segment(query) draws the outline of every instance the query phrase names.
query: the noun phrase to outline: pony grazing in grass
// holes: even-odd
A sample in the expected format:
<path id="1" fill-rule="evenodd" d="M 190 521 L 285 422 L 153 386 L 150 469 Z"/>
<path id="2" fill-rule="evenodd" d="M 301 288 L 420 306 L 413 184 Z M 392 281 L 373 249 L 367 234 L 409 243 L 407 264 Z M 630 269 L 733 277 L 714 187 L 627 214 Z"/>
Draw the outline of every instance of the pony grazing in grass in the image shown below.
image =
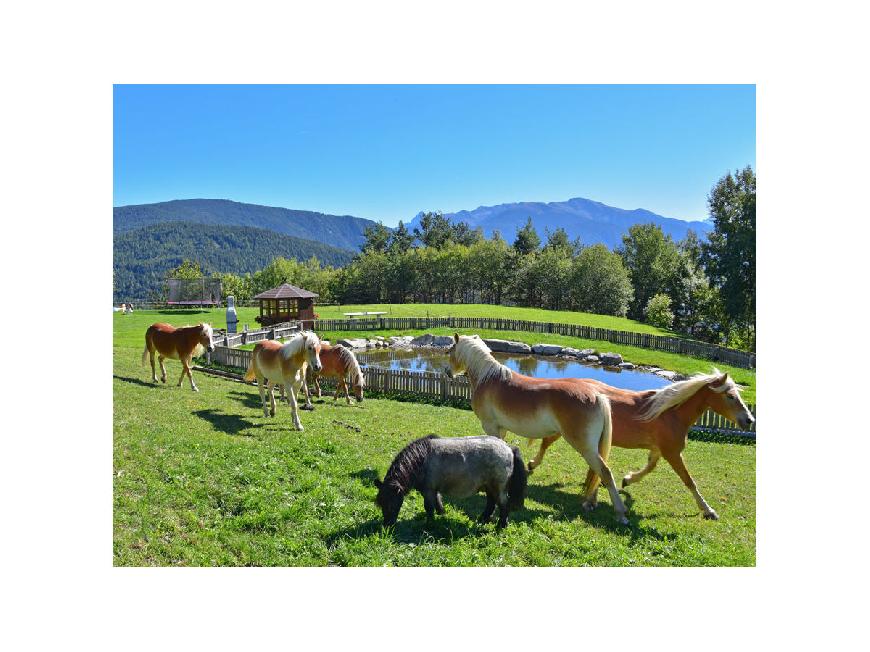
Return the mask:
<path id="1" fill-rule="evenodd" d="M 382 511 L 384 526 L 390 526 L 396 522 L 405 495 L 414 488 L 422 493 L 427 517 L 432 518 L 435 512 L 444 513 L 442 493 L 455 498 L 464 498 L 483 491 L 487 498 L 486 506 L 479 520 L 483 523 L 489 522 L 497 505 L 499 509 L 498 529 L 507 526 L 508 512 L 520 509 L 523 505 L 527 484 L 527 475 L 519 449 L 508 445 L 499 438 L 487 436 L 444 438 L 430 435 L 409 443 L 394 459 L 383 481 L 374 481 L 379 490 L 376 501 Z"/>
<path id="2" fill-rule="evenodd" d="M 516 373 L 496 360 L 485 343 L 477 336 L 460 336 L 456 334 L 449 355 L 448 376 L 464 372 L 470 380 L 472 407 L 486 434 L 504 438 L 507 430 L 527 438 L 546 438 L 560 433 L 583 456 L 590 468 L 603 478 L 610 493 L 613 506 L 619 522 L 627 525 L 626 510 L 606 462 L 611 444 L 611 412 L 609 399 L 598 387 L 587 380 L 574 378 L 558 379 L 538 379 Z M 583 506 L 589 509 L 595 506 L 595 502 L 586 502 Z"/>
<path id="3" fill-rule="evenodd" d="M 322 344 L 320 358 L 323 366 L 319 374 L 311 370 L 311 375 L 317 391 L 318 399 L 322 396 L 319 380 L 320 376 L 336 378 L 337 385 L 334 400 L 338 398 L 340 390 L 343 390 L 347 403 L 351 404 L 347 381 L 349 377 L 356 400 L 362 403 L 365 383 L 365 379 L 355 356 L 351 350 L 341 345 L 332 346 L 328 344 Z"/>
<path id="4" fill-rule="evenodd" d="M 165 323 L 155 323 L 148 328 L 145 335 L 145 348 L 142 355 L 142 365 L 150 354 L 152 373 L 152 382 L 157 383 L 155 363 L 155 355 L 158 359 L 161 370 L 161 381 L 165 383 L 168 375 L 163 361 L 167 358 L 181 360 L 183 367 L 177 386 L 181 385 L 186 374 L 189 378 L 192 390 L 198 391 L 190 370 L 192 358 L 200 356 L 206 351 L 210 352 L 214 350 L 212 340 L 213 334 L 212 327 L 206 323 L 202 323 L 196 326 L 177 328 Z"/>
<path id="5" fill-rule="evenodd" d="M 321 346 L 318 336 L 309 330 L 294 334 L 285 344 L 271 340 L 260 341 L 256 344 L 251 357 L 251 362 L 244 377 L 246 381 L 257 380 L 263 407 L 264 416 L 275 416 L 274 386 L 281 383 L 286 391 L 288 402 L 291 407 L 294 425 L 300 432 L 304 429 L 299 419 L 296 393 L 301 385 L 305 388 L 306 400 L 306 408 L 312 409 L 305 380 L 305 366 L 309 364 L 315 372 L 319 372 L 322 367 L 319 357 Z M 264 386 L 268 381 L 271 412 L 267 406 Z"/>
<path id="6" fill-rule="evenodd" d="M 715 369 L 713 374 L 698 374 L 687 380 L 674 383 L 662 389 L 639 392 L 615 388 L 598 381 L 589 381 L 611 400 L 613 420 L 613 445 L 625 448 L 642 448 L 650 451 L 647 464 L 642 470 L 627 474 L 622 481 L 623 487 L 639 481 L 654 469 L 661 457 L 665 458 L 693 495 L 699 508 L 707 519 L 718 519 L 718 515 L 705 501 L 685 465 L 682 452 L 686 445 L 689 429 L 706 410 L 710 409 L 745 429 L 756 420 L 740 396 L 740 387 L 727 375 Z M 538 454 L 528 463 L 530 472 L 540 465 L 547 448 L 561 436 L 557 434 L 543 439 Z M 598 485 L 598 477 L 592 471 L 587 475 L 585 490 L 586 499 L 594 502 Z"/>

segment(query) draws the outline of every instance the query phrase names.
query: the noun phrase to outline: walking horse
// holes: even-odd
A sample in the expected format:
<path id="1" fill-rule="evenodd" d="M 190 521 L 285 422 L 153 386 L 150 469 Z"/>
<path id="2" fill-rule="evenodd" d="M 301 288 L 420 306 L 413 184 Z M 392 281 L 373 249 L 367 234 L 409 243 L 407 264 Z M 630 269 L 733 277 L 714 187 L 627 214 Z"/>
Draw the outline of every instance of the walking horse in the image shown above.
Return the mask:
<path id="1" fill-rule="evenodd" d="M 606 394 L 587 380 L 574 378 L 558 379 L 538 379 L 516 373 L 496 360 L 485 343 L 477 336 L 461 336 L 454 334 L 454 343 L 449 351 L 449 366 L 446 372 L 450 376 L 465 372 L 470 382 L 472 409 L 481 422 L 485 433 L 504 439 L 507 430 L 527 438 L 546 438 L 560 433 L 582 455 L 591 469 L 602 478 L 609 491 L 619 523 L 627 524 L 626 510 L 606 462 L 611 444 L 612 430 L 610 402 Z M 591 509 L 596 503 L 586 501 L 584 508 Z"/>
<path id="2" fill-rule="evenodd" d="M 338 398 L 340 390 L 343 390 L 347 403 L 351 404 L 347 381 L 349 376 L 356 400 L 362 402 L 363 398 L 365 379 L 355 356 L 351 350 L 341 345 L 332 346 L 323 342 L 321 346 L 320 358 L 322 365 L 322 369 L 318 374 L 311 370 L 311 375 L 317 391 L 318 399 L 322 396 L 319 380 L 320 376 L 336 378 L 336 388 L 334 400 Z"/>
<path id="3" fill-rule="evenodd" d="M 318 336 L 309 330 L 294 334 L 285 344 L 271 340 L 261 341 L 256 344 L 252 354 L 251 362 L 244 377 L 246 381 L 257 380 L 265 417 L 275 415 L 274 387 L 278 384 L 282 384 L 286 391 L 288 402 L 291 407 L 294 425 L 298 431 L 304 430 L 299 418 L 296 394 L 301 384 L 305 388 L 306 400 L 306 407 L 311 407 L 305 377 L 306 365 L 310 365 L 315 373 L 320 372 L 322 365 L 319 358 L 321 346 Z M 271 411 L 267 407 L 264 386 L 268 383 Z"/>
<path id="4" fill-rule="evenodd" d="M 718 515 L 703 498 L 685 464 L 682 453 L 686 445 L 689 429 L 706 410 L 710 409 L 745 429 L 756 420 L 740 396 L 740 388 L 729 376 L 715 369 L 713 374 L 698 374 L 687 380 L 674 383 L 662 389 L 639 392 L 614 388 L 598 381 L 588 381 L 611 400 L 613 424 L 613 445 L 624 448 L 639 448 L 649 450 L 648 462 L 643 469 L 627 474 L 622 481 L 622 487 L 638 482 L 655 468 L 661 457 L 665 458 L 692 494 L 699 508 L 707 519 L 718 519 Z M 528 464 L 530 472 L 540 465 L 547 448 L 561 436 L 556 434 L 542 440 L 538 454 Z M 587 500 L 594 503 L 598 485 L 598 477 L 590 471 L 583 489 Z"/>
<path id="5" fill-rule="evenodd" d="M 210 324 L 202 323 L 196 326 L 177 328 L 165 323 L 155 323 L 148 328 L 145 335 L 145 348 L 142 355 L 142 362 L 143 366 L 149 354 L 152 371 L 152 382 L 157 383 L 155 363 L 155 354 L 158 360 L 161 371 L 161 382 L 166 383 L 167 375 L 164 360 L 168 358 L 180 360 L 184 368 L 176 386 L 180 387 L 186 374 L 189 378 L 192 391 L 198 391 L 190 370 L 192 358 L 202 355 L 206 350 L 210 352 L 214 350 L 212 340 L 213 332 Z"/>

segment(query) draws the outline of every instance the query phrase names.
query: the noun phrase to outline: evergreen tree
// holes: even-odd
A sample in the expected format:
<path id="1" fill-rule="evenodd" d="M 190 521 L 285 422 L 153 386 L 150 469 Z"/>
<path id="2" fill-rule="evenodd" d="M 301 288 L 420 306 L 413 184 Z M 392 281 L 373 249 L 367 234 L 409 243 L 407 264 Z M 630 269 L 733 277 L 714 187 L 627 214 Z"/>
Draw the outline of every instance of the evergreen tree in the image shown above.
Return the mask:
<path id="1" fill-rule="evenodd" d="M 527 222 L 524 227 L 518 230 L 513 246 L 520 255 L 525 256 L 537 251 L 540 247 L 541 242 L 538 234 L 534 228 L 531 217 L 528 217 Z"/>

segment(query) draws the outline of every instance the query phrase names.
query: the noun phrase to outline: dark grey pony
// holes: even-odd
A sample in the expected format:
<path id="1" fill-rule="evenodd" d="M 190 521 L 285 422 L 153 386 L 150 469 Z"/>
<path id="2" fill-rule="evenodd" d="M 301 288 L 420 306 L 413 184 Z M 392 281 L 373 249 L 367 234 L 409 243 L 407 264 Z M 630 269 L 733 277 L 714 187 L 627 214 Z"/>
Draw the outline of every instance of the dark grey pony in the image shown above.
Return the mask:
<path id="1" fill-rule="evenodd" d="M 502 528 L 507 524 L 508 512 L 522 508 L 527 486 L 527 472 L 518 448 L 511 447 L 498 437 L 484 436 L 445 438 L 430 435 L 408 444 L 394 459 L 383 481 L 375 481 L 379 491 L 376 501 L 382 511 L 385 526 L 393 525 L 396 521 L 405 495 L 415 488 L 423 494 L 425 510 L 430 518 L 437 512 L 442 515 L 444 511 L 441 493 L 456 498 L 463 498 L 482 491 L 486 493 L 487 503 L 479 521 L 486 523 L 491 519 L 495 506 L 499 507 L 498 527 Z"/>

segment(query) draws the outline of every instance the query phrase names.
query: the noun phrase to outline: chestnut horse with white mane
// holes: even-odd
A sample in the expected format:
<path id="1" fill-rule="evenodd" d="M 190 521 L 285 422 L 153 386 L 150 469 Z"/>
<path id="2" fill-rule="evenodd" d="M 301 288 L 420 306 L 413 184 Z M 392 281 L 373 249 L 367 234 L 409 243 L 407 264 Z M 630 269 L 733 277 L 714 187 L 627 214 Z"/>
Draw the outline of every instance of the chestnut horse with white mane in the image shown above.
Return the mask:
<path id="1" fill-rule="evenodd" d="M 343 390 L 347 403 L 351 404 L 347 381 L 348 377 L 353 388 L 356 401 L 363 402 L 365 379 L 354 353 L 348 348 L 340 344 L 333 346 L 324 342 L 321 346 L 320 358 L 323 366 L 319 373 L 311 372 L 312 378 L 316 388 L 318 399 L 323 395 L 319 382 L 319 377 L 332 377 L 336 379 L 336 388 L 334 400 L 338 398 L 340 389 Z"/>
<path id="2" fill-rule="evenodd" d="M 698 374 L 687 380 L 674 383 L 662 389 L 639 392 L 615 388 L 598 381 L 588 381 L 611 400 L 613 420 L 613 445 L 624 448 L 639 448 L 650 450 L 647 464 L 642 470 L 627 474 L 622 481 L 623 487 L 639 481 L 654 469 L 662 456 L 669 463 L 692 494 L 699 508 L 707 519 L 718 519 L 718 515 L 702 497 L 683 460 L 682 453 L 686 445 L 689 429 L 706 410 L 710 409 L 745 429 L 756 420 L 740 396 L 740 388 L 729 376 L 714 369 L 714 374 Z M 547 448 L 561 436 L 557 434 L 543 439 L 538 454 L 528 464 L 530 472 L 540 465 Z M 594 503 L 598 485 L 598 477 L 590 472 L 587 477 L 584 489 L 587 500 Z"/>
<path id="3" fill-rule="evenodd" d="M 145 348 L 142 355 L 143 366 L 149 354 L 152 371 L 152 382 L 157 383 L 155 361 L 156 353 L 162 373 L 161 381 L 165 383 L 168 375 L 163 361 L 168 358 L 180 360 L 184 368 L 176 386 L 181 386 L 185 375 L 189 378 L 192 390 L 198 391 L 190 370 L 192 358 L 199 356 L 206 350 L 210 352 L 214 350 L 212 339 L 213 334 L 212 327 L 206 323 L 202 323 L 196 326 L 177 328 L 165 323 L 155 323 L 148 328 L 145 335 Z"/>
<path id="4" fill-rule="evenodd" d="M 296 394 L 300 384 L 305 387 L 306 407 L 311 408 L 305 377 L 305 367 L 309 364 L 316 373 L 323 367 L 319 358 L 321 346 L 318 336 L 309 330 L 294 334 L 285 344 L 271 340 L 261 341 L 256 344 L 252 354 L 251 362 L 244 378 L 248 381 L 257 380 L 265 417 L 275 415 L 274 387 L 278 384 L 283 385 L 286 391 L 288 402 L 291 407 L 294 425 L 298 431 L 304 430 L 299 418 Z M 267 407 L 264 386 L 268 382 L 271 407 L 271 414 Z"/>
<path id="5" fill-rule="evenodd" d="M 609 399 L 598 387 L 583 379 L 540 379 L 522 375 L 501 364 L 492 356 L 489 347 L 477 336 L 460 336 L 456 334 L 449 355 L 448 376 L 464 372 L 468 377 L 471 387 L 471 404 L 476 415 L 481 421 L 485 434 L 504 438 L 507 430 L 527 438 L 546 438 L 560 433 L 583 456 L 590 468 L 601 477 L 608 488 L 618 521 L 627 525 L 626 510 L 606 462 L 611 444 L 612 425 Z M 585 502 L 584 508 L 594 508 L 594 502 Z"/>

